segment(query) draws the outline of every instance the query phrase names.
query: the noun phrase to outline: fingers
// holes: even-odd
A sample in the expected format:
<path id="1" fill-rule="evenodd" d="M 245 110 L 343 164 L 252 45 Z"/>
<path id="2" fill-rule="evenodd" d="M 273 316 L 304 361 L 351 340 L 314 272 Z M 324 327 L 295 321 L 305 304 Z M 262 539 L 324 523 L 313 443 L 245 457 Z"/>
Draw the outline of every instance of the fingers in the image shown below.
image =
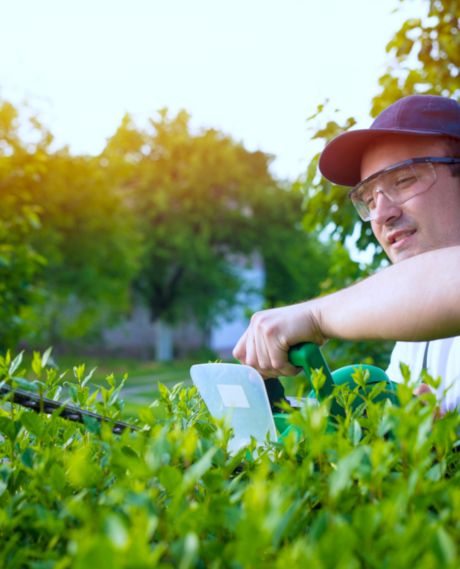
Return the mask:
<path id="1" fill-rule="evenodd" d="M 294 375 L 298 373 L 298 369 L 290 364 L 288 360 L 288 351 L 290 346 L 281 333 L 278 323 L 279 317 L 277 309 L 255 313 L 251 319 L 249 326 L 234 348 L 233 353 L 234 357 L 243 363 L 255 368 L 265 377 L 276 377 L 280 375 Z"/>
<path id="2" fill-rule="evenodd" d="M 246 357 L 246 345 L 248 333 L 248 328 L 241 337 L 235 346 L 232 353 L 233 357 L 240 361 L 240 362 L 245 363 Z"/>
<path id="3" fill-rule="evenodd" d="M 254 358 L 258 367 L 266 373 L 273 370 L 277 376 L 278 370 L 275 370 L 272 364 L 270 354 L 264 337 L 261 333 L 260 335 L 254 335 Z"/>

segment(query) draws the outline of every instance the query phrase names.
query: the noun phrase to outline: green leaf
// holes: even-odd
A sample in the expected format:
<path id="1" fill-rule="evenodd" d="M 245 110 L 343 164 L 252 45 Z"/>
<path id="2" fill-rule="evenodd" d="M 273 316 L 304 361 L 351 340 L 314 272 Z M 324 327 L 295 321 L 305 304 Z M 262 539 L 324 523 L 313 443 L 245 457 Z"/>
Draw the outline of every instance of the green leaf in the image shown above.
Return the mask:
<path id="1" fill-rule="evenodd" d="M 177 468 L 172 466 L 166 465 L 161 470 L 158 477 L 160 482 L 167 492 L 173 495 L 180 487 L 183 477 L 183 473 Z"/>
<path id="2" fill-rule="evenodd" d="M 29 446 L 22 454 L 21 456 L 21 460 L 24 465 L 29 468 L 33 468 L 33 464 L 34 452 Z"/>
<path id="3" fill-rule="evenodd" d="M 449 566 L 455 562 L 457 558 L 457 548 L 452 538 L 449 534 L 443 527 L 439 527 L 434 534 L 433 543 L 433 548 L 441 566 Z"/>
<path id="4" fill-rule="evenodd" d="M 197 559 L 199 550 L 199 540 L 197 535 L 193 531 L 186 534 L 184 541 L 183 552 L 179 565 L 179 569 L 189 569 L 196 566 Z"/>
<path id="5" fill-rule="evenodd" d="M 21 377 L 14 376 L 12 379 L 14 385 L 19 387 L 27 391 L 30 391 L 36 393 L 45 387 L 43 383 L 37 380 L 31 381 Z"/>
<path id="6" fill-rule="evenodd" d="M 326 377 L 322 369 L 312 369 L 311 376 L 311 383 L 316 395 L 317 396 L 324 385 L 326 380 Z"/>
<path id="7" fill-rule="evenodd" d="M 7 436 L 11 442 L 15 441 L 20 431 L 22 426 L 21 422 L 17 420 L 13 420 L 3 416 L 0 416 L 0 432 Z"/>
<path id="8" fill-rule="evenodd" d="M 33 354 L 32 365 L 32 369 L 38 379 L 42 378 L 41 377 L 43 368 L 42 364 L 42 360 L 41 356 L 39 352 L 34 352 Z"/>
<path id="9" fill-rule="evenodd" d="M 87 416 L 88 415 L 83 415 L 83 422 L 87 430 L 91 433 L 96 434 L 100 434 L 101 430 L 101 426 L 99 421 L 93 417 Z"/>
<path id="10" fill-rule="evenodd" d="M 43 417 L 39 415 L 33 411 L 28 411 L 21 414 L 21 421 L 24 426 L 29 432 L 34 434 L 40 437 L 43 433 L 45 428 L 45 423 Z"/>
<path id="11" fill-rule="evenodd" d="M 47 365 L 51 355 L 52 351 L 52 347 L 49 347 L 43 354 L 42 356 L 41 363 L 42 368 L 45 368 Z"/>
<path id="12" fill-rule="evenodd" d="M 81 383 L 81 386 L 84 387 L 92 378 L 97 368 L 95 367 L 90 370 L 90 371 L 84 378 Z"/>
<path id="13" fill-rule="evenodd" d="M 210 448 L 200 459 L 200 460 L 187 469 L 184 475 L 183 480 L 183 486 L 188 487 L 194 484 L 211 468 L 212 464 L 212 460 L 217 451 L 217 448 Z"/>
<path id="14" fill-rule="evenodd" d="M 349 436 L 352 442 L 355 446 L 359 443 L 362 437 L 362 430 L 361 426 L 355 418 L 350 425 L 349 430 Z"/>
<path id="15" fill-rule="evenodd" d="M 366 456 L 366 451 L 364 447 L 357 447 L 338 462 L 335 472 L 333 472 L 330 478 L 330 491 L 331 497 L 337 499 L 340 494 L 347 488 L 350 487 L 352 480 L 352 476 L 362 463 L 363 458 Z"/>
<path id="16" fill-rule="evenodd" d="M 8 373 L 12 377 L 21 364 L 23 359 L 23 354 L 24 352 L 22 351 L 14 358 L 9 367 Z"/>
<path id="17" fill-rule="evenodd" d="M 128 542 L 129 538 L 129 534 L 128 530 L 120 517 L 113 514 L 108 516 L 105 520 L 105 533 L 110 540 L 117 549 L 124 549 Z"/>

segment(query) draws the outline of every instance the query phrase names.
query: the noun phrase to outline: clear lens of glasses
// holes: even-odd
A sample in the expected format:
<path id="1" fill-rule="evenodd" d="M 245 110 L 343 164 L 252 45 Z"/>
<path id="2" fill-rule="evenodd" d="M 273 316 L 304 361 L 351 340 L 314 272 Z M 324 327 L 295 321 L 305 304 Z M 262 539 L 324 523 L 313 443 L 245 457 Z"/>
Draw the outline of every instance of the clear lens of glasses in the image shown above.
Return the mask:
<path id="1" fill-rule="evenodd" d="M 358 213 L 363 221 L 368 221 L 374 218 L 379 193 L 383 194 L 391 203 L 398 205 L 402 204 L 417 195 L 426 191 L 433 185 L 436 180 L 436 171 L 430 162 L 416 164 L 404 165 L 383 172 L 374 177 L 372 175 L 368 181 L 365 180 L 350 192 L 350 197 Z"/>

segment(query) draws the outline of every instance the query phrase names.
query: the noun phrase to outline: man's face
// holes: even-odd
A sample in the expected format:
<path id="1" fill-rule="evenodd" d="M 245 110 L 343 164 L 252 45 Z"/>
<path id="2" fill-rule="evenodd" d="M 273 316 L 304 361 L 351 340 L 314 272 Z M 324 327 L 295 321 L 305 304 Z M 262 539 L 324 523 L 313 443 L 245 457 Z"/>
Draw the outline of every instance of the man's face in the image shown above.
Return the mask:
<path id="1" fill-rule="evenodd" d="M 391 261 L 395 263 L 426 251 L 460 244 L 460 178 L 452 177 L 450 168 L 445 165 L 435 165 L 436 181 L 428 190 L 413 197 L 401 205 L 391 204 L 385 196 L 379 196 L 376 208 L 376 215 L 371 224 L 374 234 Z M 381 139 L 365 152 L 361 166 L 361 177 L 364 179 L 377 172 L 399 162 L 418 157 L 439 157 L 449 155 L 444 145 L 437 137 L 390 136 Z"/>

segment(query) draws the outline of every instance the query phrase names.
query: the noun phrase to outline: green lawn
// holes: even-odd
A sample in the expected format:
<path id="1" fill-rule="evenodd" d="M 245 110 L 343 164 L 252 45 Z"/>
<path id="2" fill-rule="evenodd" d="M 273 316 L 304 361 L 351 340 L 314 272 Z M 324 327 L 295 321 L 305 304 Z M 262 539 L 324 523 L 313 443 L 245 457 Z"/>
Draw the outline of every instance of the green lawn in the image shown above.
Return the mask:
<path id="1" fill-rule="evenodd" d="M 54 358 L 59 368 L 63 370 L 71 370 L 73 367 L 84 363 L 87 370 L 96 368 L 93 378 L 96 383 L 103 382 L 108 375 L 113 373 L 116 378 L 121 380 L 126 373 L 129 377 L 128 384 L 144 384 L 154 378 L 158 378 L 157 380 L 165 383 L 181 381 L 185 379 L 189 378 L 189 369 L 192 364 L 200 362 L 193 360 L 181 360 L 165 363 L 166 362 L 144 361 L 137 359 L 105 357 L 101 356 L 95 357 L 76 355 L 67 355 L 63 356 L 55 356 Z"/>

